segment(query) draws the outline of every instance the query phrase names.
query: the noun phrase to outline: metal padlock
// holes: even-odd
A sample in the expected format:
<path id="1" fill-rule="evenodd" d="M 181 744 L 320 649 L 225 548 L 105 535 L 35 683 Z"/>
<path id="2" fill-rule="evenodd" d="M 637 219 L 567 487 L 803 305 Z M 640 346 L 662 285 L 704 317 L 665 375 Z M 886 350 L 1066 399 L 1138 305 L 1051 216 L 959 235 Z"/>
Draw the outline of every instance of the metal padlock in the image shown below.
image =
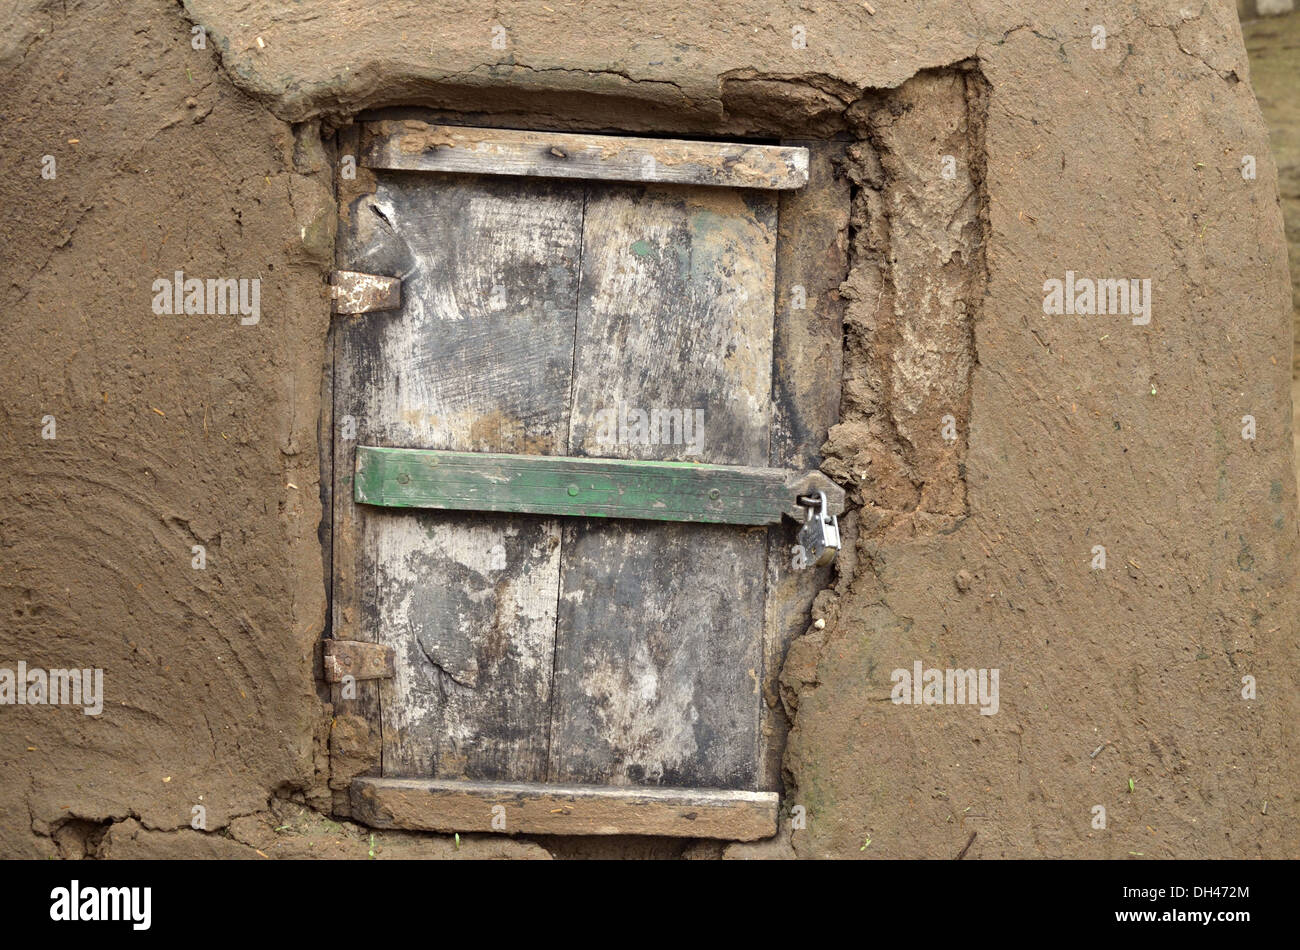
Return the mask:
<path id="1" fill-rule="evenodd" d="M 804 522 L 798 534 L 798 543 L 803 548 L 807 567 L 819 567 L 831 564 L 840 549 L 840 537 L 837 517 L 829 513 L 827 499 L 824 492 L 819 492 L 816 506 L 808 505 Z M 805 499 L 801 498 L 799 504 L 805 504 Z"/>

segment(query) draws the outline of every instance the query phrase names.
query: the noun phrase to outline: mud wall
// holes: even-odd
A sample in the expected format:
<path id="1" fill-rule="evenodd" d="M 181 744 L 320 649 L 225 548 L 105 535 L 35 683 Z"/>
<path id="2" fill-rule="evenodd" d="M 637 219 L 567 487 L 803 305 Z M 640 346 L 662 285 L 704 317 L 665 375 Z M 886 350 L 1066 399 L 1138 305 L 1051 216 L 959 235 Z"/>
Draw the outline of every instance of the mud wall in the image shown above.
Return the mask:
<path id="1" fill-rule="evenodd" d="M 1278 856 L 1296 853 L 1295 484 L 1290 453 L 1288 276 L 1277 186 L 1232 4 L 1038 4 L 1031 12 L 998 2 L 843 5 L 557 3 L 489 14 L 479 4 L 390 2 L 350 11 L 320 0 L 282 6 L 219 1 L 22 2 L 0 18 L 0 198 L 3 202 L 0 377 L 0 662 L 104 668 L 106 705 L 98 717 L 67 707 L 0 707 L 0 851 L 7 855 L 367 855 L 363 832 L 325 818 L 330 719 L 313 670 L 326 613 L 318 427 L 328 311 L 324 280 L 332 255 L 331 133 L 362 109 L 423 106 L 464 121 L 689 134 L 839 134 L 863 144 L 854 155 L 842 422 L 827 445 L 828 469 L 854 490 L 839 578 L 789 653 L 780 702 L 793 721 L 785 761 L 787 816 L 780 839 L 760 846 L 687 847 L 692 856 Z M 999 709 L 893 704 L 891 672 L 923 666 L 1000 670 Z M 258 316 L 154 313 L 153 282 L 180 270 L 190 277 L 261 278 Z M 1122 315 L 1044 314 L 1044 282 L 1067 275 L 1151 281 L 1149 324 Z M 386 854 L 579 854 L 587 844 L 483 839 L 458 852 L 435 836 L 377 836 Z M 624 853 L 680 853 L 662 842 L 619 842 Z M 1256 698 L 1242 699 L 1243 675 L 1258 681 Z"/>
<path id="2" fill-rule="evenodd" d="M 1269 130 L 1270 146 L 1277 168 L 1288 242 L 1292 285 L 1293 325 L 1296 338 L 1300 340 L 1300 94 L 1300 10 L 1283 16 L 1255 19 L 1242 25 L 1251 68 L 1251 81 Z M 1300 366 L 1293 355 L 1293 372 L 1300 373 Z"/>

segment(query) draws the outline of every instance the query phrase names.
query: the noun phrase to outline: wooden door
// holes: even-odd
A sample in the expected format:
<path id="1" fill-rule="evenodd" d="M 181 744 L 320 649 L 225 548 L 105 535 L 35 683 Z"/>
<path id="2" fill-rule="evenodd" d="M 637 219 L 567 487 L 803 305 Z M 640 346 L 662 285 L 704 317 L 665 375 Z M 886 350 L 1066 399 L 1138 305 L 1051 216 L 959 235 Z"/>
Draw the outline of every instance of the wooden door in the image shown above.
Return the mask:
<path id="1" fill-rule="evenodd" d="M 782 528 L 379 508 L 356 504 L 347 481 L 356 446 L 766 466 L 772 455 L 778 196 L 773 188 L 725 187 L 731 181 L 787 184 L 797 148 L 736 160 L 753 146 L 714 146 L 685 154 L 620 138 L 582 152 L 587 136 L 567 137 L 562 150 L 531 133 L 508 133 L 495 153 L 468 142 L 463 155 L 413 122 L 375 128 L 369 163 L 400 167 L 375 172 L 374 190 L 352 203 L 339 262 L 349 269 L 402 278 L 402 307 L 336 325 L 335 417 L 355 420 L 355 441 L 336 440 L 335 614 L 350 619 L 347 635 L 391 648 L 394 676 L 380 681 L 367 706 L 383 740 L 379 777 L 353 788 L 359 810 L 373 822 L 473 831 L 493 815 L 508 830 L 700 833 L 716 818 L 723 838 L 770 834 L 777 800 L 765 785 L 763 670 L 769 560 L 788 546 Z M 509 163 L 556 152 L 584 160 L 583 177 Z M 674 183 L 692 161 L 705 185 Z M 728 160 L 744 172 L 718 184 Z M 667 182 L 644 172 L 655 165 L 672 170 Z M 652 180 L 633 183 L 598 180 L 632 174 Z M 491 811 L 507 801 L 514 815 Z"/>

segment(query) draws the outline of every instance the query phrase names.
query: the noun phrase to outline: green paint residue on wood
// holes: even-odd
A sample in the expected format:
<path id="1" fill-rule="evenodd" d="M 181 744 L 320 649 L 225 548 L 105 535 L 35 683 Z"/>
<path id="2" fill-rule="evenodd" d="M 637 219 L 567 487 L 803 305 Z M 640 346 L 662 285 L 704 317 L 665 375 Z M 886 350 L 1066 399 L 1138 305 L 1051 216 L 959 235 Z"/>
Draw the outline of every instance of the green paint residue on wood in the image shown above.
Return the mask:
<path id="1" fill-rule="evenodd" d="M 690 463 L 451 452 L 359 446 L 355 501 L 389 507 L 568 515 L 592 518 L 629 518 L 651 520 L 761 525 L 779 523 L 793 503 L 787 471 Z"/>
<path id="2" fill-rule="evenodd" d="M 744 263 L 751 259 L 760 259 L 772 250 L 762 230 L 753 228 L 754 222 L 746 218 L 722 214 L 706 209 L 694 211 L 690 216 L 688 241 L 689 262 L 684 275 L 692 280 L 710 282 L 716 281 L 717 275 L 751 271 Z"/>
<path id="3" fill-rule="evenodd" d="M 737 224 L 733 218 L 719 214 L 710 210 L 698 210 L 691 214 L 689 222 L 693 238 L 708 241 L 719 235 L 728 235 L 736 228 Z"/>
<path id="4" fill-rule="evenodd" d="M 631 245 L 631 249 L 633 253 L 640 257 L 645 257 L 650 255 L 653 251 L 653 247 L 645 240 L 638 240 Z"/>

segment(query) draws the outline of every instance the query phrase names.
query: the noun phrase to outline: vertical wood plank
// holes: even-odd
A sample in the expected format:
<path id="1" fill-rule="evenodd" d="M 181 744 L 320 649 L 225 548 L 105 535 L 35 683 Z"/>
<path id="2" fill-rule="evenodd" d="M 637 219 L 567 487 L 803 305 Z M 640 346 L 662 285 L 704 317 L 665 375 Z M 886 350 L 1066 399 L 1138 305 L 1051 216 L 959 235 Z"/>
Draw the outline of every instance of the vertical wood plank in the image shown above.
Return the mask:
<path id="1" fill-rule="evenodd" d="M 770 437 L 776 196 L 728 189 L 591 187 L 585 225 L 577 359 L 572 412 L 571 454 L 766 466 Z M 682 430 L 702 417 L 703 425 L 693 439 L 636 441 L 635 410 L 657 415 L 672 438 L 678 413 Z M 608 438 L 608 413 L 622 409 L 629 411 L 628 439 L 614 442 Z"/>
<path id="2" fill-rule="evenodd" d="M 820 449 L 831 426 L 838 422 L 842 380 L 843 338 L 843 304 L 837 289 L 848 273 L 849 182 L 838 171 L 844 156 L 844 143 L 793 141 L 782 144 L 806 146 L 810 153 L 809 182 L 807 188 L 782 194 L 780 201 L 780 238 L 777 249 L 773 395 L 774 411 L 770 464 L 812 470 L 821 464 Z M 763 640 L 761 788 L 781 788 L 781 761 L 789 726 L 779 701 L 778 680 L 790 642 L 806 630 L 816 594 L 831 583 L 834 567 L 794 571 L 791 565 L 792 530 L 774 527 L 770 534 L 767 608 Z"/>
<path id="3" fill-rule="evenodd" d="M 351 437 L 351 426 L 344 424 L 350 408 L 341 385 L 341 368 L 346 365 L 348 348 L 344 343 L 350 324 L 336 320 L 331 327 L 333 377 L 330 389 L 332 404 L 331 435 L 333 475 L 331 541 L 331 637 L 377 643 L 377 630 L 361 623 L 362 595 L 359 580 L 364 567 L 359 557 L 360 533 L 357 508 L 352 502 L 352 463 L 355 439 Z M 375 680 L 330 685 L 333 714 L 330 737 L 330 780 L 336 813 L 346 817 L 350 807 L 346 790 L 354 774 L 380 774 L 382 754 L 380 685 Z M 336 183 L 341 214 L 336 244 L 336 261 L 344 267 L 366 250 L 367 239 L 355 226 L 353 207 L 361 205 L 374 183 L 368 176 L 348 179 L 338 175 Z M 340 155 L 357 155 L 360 129 L 350 126 L 340 130 L 338 140 Z"/>
<path id="4" fill-rule="evenodd" d="M 810 179 L 806 188 L 780 195 L 780 236 L 777 249 L 773 393 L 772 465 L 809 470 L 817 468 L 821 461 L 820 451 L 830 427 L 838 421 L 842 387 L 844 303 L 838 289 L 848 275 L 850 184 L 841 171 L 845 155 L 845 142 L 797 141 L 810 151 Z"/>
<path id="5" fill-rule="evenodd" d="M 347 265 L 355 269 L 404 277 L 401 311 L 339 319 L 338 414 L 354 416 L 357 435 L 339 469 L 351 473 L 357 443 L 437 449 L 563 454 L 567 449 L 583 189 L 568 183 L 380 174 L 375 191 L 351 208 L 354 248 Z M 395 677 L 380 685 L 384 775 L 530 781 L 545 777 L 559 562 L 559 527 L 553 519 L 365 509 L 340 490 L 339 505 L 358 521 L 354 566 L 358 627 L 395 649 Z"/>
<path id="6" fill-rule="evenodd" d="M 745 788 L 755 784 L 766 542 L 764 529 L 610 522 L 565 524 L 549 781 Z M 621 187 L 589 191 L 585 221 L 570 453 L 576 455 L 762 465 L 769 454 L 776 201 L 770 194 L 696 189 Z M 650 419 L 690 418 L 691 429 L 644 431 L 610 425 L 610 412 Z"/>

